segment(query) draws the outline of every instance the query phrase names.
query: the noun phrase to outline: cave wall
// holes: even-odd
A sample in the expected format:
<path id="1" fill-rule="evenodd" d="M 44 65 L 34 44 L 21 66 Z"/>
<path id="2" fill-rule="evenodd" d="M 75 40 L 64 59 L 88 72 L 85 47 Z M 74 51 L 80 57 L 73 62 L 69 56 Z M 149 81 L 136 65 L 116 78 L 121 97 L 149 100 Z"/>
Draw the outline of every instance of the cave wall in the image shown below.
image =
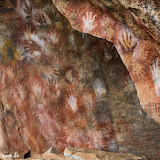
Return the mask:
<path id="1" fill-rule="evenodd" d="M 155 0 L 149 0 L 145 1 L 133 0 L 126 1 L 124 0 L 120 1 L 116 0 L 99 0 L 101 1 L 93 0 L 81 0 L 83 1 L 77 0 L 59 0 L 53 0 L 54 4 L 61 13 L 68 19 L 72 26 L 74 28 L 79 31 L 87 33 L 107 40 L 114 43 L 114 44 L 134 83 L 136 87 L 138 96 L 141 104 L 144 110 L 158 123 L 160 123 L 160 108 L 159 103 L 160 99 L 159 90 L 159 85 L 160 81 L 159 76 L 159 54 L 160 50 L 159 39 L 160 19 L 159 17 L 160 13 L 159 6 L 159 2 Z"/>
<path id="2" fill-rule="evenodd" d="M 111 38 L 105 38 L 115 34 L 114 28 L 109 28 L 109 32 L 105 29 L 104 39 L 94 37 L 85 33 L 81 33 L 73 29 L 77 25 L 81 28 L 81 24 L 76 21 L 76 13 L 72 14 L 72 9 L 76 9 L 79 16 L 83 9 L 87 9 L 86 17 L 96 19 L 98 18 L 89 12 L 93 8 L 84 8 L 87 1 L 83 3 L 82 10 L 78 9 L 81 5 L 80 1 L 74 1 L 70 7 L 70 0 L 65 3 L 61 3 L 62 1 L 53 4 L 50 0 L 46 1 L 42 0 L 36 1 L 23 0 L 19 1 L 0 1 L 0 96 L 0 150 L 2 154 L 14 153 L 16 152 L 22 157 L 30 151 L 33 154 L 42 153 L 51 148 L 55 148 L 58 153 L 62 153 L 66 147 L 101 150 L 115 152 L 122 152 L 131 153 L 153 159 L 160 159 L 159 149 L 160 151 L 160 127 L 148 114 L 144 112 L 140 104 L 135 86 L 134 78 L 131 73 L 127 71 L 123 56 L 130 59 L 132 55 L 128 53 L 119 56 L 113 44 L 103 39 L 112 40 Z M 55 8 L 57 7 L 64 15 L 64 10 L 67 3 L 69 13 L 65 11 L 65 15 L 73 26 L 73 21 L 75 21 L 73 28 L 65 17 Z M 84 30 L 98 37 L 98 32 L 104 32 L 101 28 L 92 33 L 89 27 Z M 72 20 L 67 16 L 73 15 Z M 85 16 L 81 19 L 86 21 Z M 128 60 L 127 63 L 132 63 Z M 96 28 L 90 27 L 94 30 Z"/>

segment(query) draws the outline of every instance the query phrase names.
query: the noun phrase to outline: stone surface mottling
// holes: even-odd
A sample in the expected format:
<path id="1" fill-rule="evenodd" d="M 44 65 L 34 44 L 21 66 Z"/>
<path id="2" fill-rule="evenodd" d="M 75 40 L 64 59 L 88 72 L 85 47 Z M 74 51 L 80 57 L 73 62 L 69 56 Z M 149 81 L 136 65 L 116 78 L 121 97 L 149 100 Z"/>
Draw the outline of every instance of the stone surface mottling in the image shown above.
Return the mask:
<path id="1" fill-rule="evenodd" d="M 160 22 L 158 9 L 160 4 L 153 1 L 155 0 L 144 2 L 138 6 L 143 6 L 145 10 L 144 12 L 144 16 L 147 14 L 153 14 L 150 19 L 154 19 L 155 15 L 157 18 L 155 24 L 156 29 L 153 28 L 153 24 L 148 28 L 149 22 L 149 18 L 145 23 L 137 16 L 129 10 L 127 10 L 127 6 L 131 6 L 133 9 L 134 1 L 130 0 L 128 5 L 128 1 L 120 1 L 115 0 L 111 1 L 106 1 L 100 0 L 99 4 L 96 0 L 90 1 L 77 1 L 77 3 L 73 0 L 68 1 L 64 0 L 52 0 L 54 4 L 61 13 L 68 19 L 74 29 L 83 32 L 108 40 L 114 44 L 134 83 L 136 87 L 138 96 L 141 104 L 144 110 L 158 123 L 160 123 L 160 111 L 159 107 L 155 109 L 155 105 L 158 105 L 160 100 L 159 89 L 160 91 L 159 85 L 160 81 L 159 76 L 159 63 L 156 65 L 155 62 L 159 56 L 160 49 L 159 40 L 159 33 L 155 30 L 159 29 L 159 24 Z M 152 72 L 151 67 L 157 65 Z M 136 6 L 141 2 L 139 1 L 135 4 Z M 147 111 L 151 109 L 151 112 Z M 154 30 L 152 33 L 152 28 Z M 153 34 L 155 32 L 158 34 Z M 149 13 L 152 11 L 153 13 Z"/>
<path id="2" fill-rule="evenodd" d="M 62 0 L 54 1 L 54 6 L 51 0 L 47 1 L 43 0 L 35 1 L 28 0 L 12 1 L 5 0 L 0 2 L 0 101 L 0 153 L 13 155 L 16 151 L 22 159 L 26 153 L 30 152 L 32 156 L 43 153 L 50 148 L 54 148 L 57 153 L 63 153 L 64 149 L 67 147 L 89 150 L 98 150 L 125 153 L 131 153 L 136 155 L 159 160 L 160 156 L 159 152 L 160 148 L 160 126 L 153 120 L 159 121 L 159 107 L 158 103 L 159 99 L 152 78 L 155 70 L 160 70 L 157 66 L 157 58 L 153 61 L 153 57 L 157 54 L 158 46 L 154 40 L 147 36 L 146 31 L 136 30 L 129 30 L 126 25 L 128 21 L 121 25 L 121 14 L 117 15 L 109 10 L 105 11 L 105 3 L 96 3 L 92 4 L 87 1 L 66 1 Z M 85 32 L 101 38 L 96 38 L 85 33 L 80 33 L 72 28 Z M 120 58 L 113 44 L 103 39 L 106 39 L 114 43 L 120 55 Z M 137 91 L 142 106 L 140 104 L 137 95 Z M 115 6 L 111 3 L 111 8 Z M 119 2 L 117 2 L 117 11 Z"/>

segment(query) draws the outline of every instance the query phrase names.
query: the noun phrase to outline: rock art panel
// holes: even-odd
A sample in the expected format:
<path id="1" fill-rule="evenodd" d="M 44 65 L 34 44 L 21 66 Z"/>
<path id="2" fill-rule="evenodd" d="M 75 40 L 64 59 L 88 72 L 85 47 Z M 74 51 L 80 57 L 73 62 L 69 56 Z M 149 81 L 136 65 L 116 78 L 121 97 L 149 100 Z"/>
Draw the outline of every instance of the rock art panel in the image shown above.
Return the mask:
<path id="1" fill-rule="evenodd" d="M 0 47 L 1 62 L 0 67 L 0 83 L 1 115 L 1 151 L 4 155 L 8 153 L 13 154 L 17 152 L 23 159 L 25 154 L 30 152 L 33 155 L 39 153 L 44 153 L 47 149 L 51 147 L 56 149 L 58 153 L 62 153 L 67 146 L 90 149 L 105 150 L 112 150 L 110 142 L 114 142 L 117 150 L 118 146 L 113 128 L 111 116 L 109 108 L 105 102 L 103 104 L 106 108 L 103 112 L 103 118 L 97 118 L 102 115 L 101 110 L 97 107 L 101 107 L 100 99 L 106 95 L 105 85 L 101 85 L 102 82 L 94 82 L 93 74 L 99 67 L 95 62 L 92 51 L 88 51 L 97 40 L 94 38 L 83 35 L 72 29 L 66 19 L 56 10 L 51 1 L 45 2 L 35 2 L 27 1 L 14 2 L 4 1 L 0 3 L 1 7 L 1 15 L 4 19 L 5 30 L 1 30 L 2 35 Z M 93 88 L 96 84 L 99 88 Z M 8 6 L 8 2 L 13 5 Z M 9 10 L 6 6 L 11 7 Z M 89 14 L 87 18 L 91 18 Z M 101 130 L 103 127 L 103 134 Z"/>
<path id="2" fill-rule="evenodd" d="M 77 1 L 77 3 L 73 0 L 68 1 L 64 0 L 56 1 L 58 0 L 52 0 L 54 4 L 57 8 L 69 21 L 74 29 L 79 30 L 77 31 L 88 33 L 94 36 L 102 38 L 112 42 L 115 46 L 123 62 L 128 70 L 133 82 L 135 84 L 140 102 L 144 110 L 147 112 L 146 106 L 150 103 L 157 104 L 159 103 L 160 99 L 157 93 L 157 85 L 155 88 L 155 83 L 152 77 L 153 73 L 150 69 L 152 62 L 159 58 L 160 45 L 159 44 L 159 31 L 155 33 L 159 27 L 159 21 L 158 14 L 159 2 L 155 2 L 154 0 L 140 3 L 140 1 L 131 0 L 129 4 L 129 2 L 124 0 L 120 1 L 112 0 L 114 1 L 108 1 L 100 0 L 98 3 L 96 0 L 90 1 Z M 160 123 L 160 113 L 158 113 L 156 116 L 149 115 L 158 123 Z M 131 10 L 127 10 L 128 7 L 139 9 L 142 14 L 137 14 Z M 143 16 L 145 16 L 146 22 L 144 25 L 143 21 Z M 139 69 L 138 74 L 135 71 L 135 70 Z M 155 21 L 155 28 L 152 22 Z M 147 19 L 147 15 L 151 17 Z"/>
<path id="3" fill-rule="evenodd" d="M 54 148 L 57 153 L 62 153 L 66 147 L 78 148 L 87 150 L 91 149 L 115 152 L 121 152 L 131 153 L 139 156 L 143 155 L 151 159 L 159 159 L 160 139 L 159 130 L 159 126 L 142 110 L 138 100 L 136 91 L 128 73 L 116 51 L 113 45 L 105 40 L 96 38 L 87 34 L 78 32 L 71 27 L 67 19 L 64 18 L 53 5 L 52 1 L 32 1 L 28 0 L 14 1 L 5 0 L 0 2 L 0 88 L 0 152 L 7 155 L 8 153 L 14 155 L 15 151 L 22 158 L 30 153 L 33 157 L 38 153 L 42 154 L 50 148 Z M 73 8 L 69 4 L 72 1 L 68 1 L 68 10 L 65 14 L 71 14 L 73 19 L 75 15 L 80 14 L 80 21 L 75 21 L 74 25 L 81 27 L 82 31 L 98 36 L 97 31 L 104 34 L 102 38 L 112 41 L 112 37 L 116 34 L 115 29 L 120 26 L 112 15 L 106 18 L 109 12 L 102 15 L 93 8 L 88 7 L 86 12 L 81 13 L 81 4 L 83 8 L 88 6 L 80 1 L 73 2 L 75 9 L 74 15 L 71 12 Z M 115 40 L 123 53 L 119 56 L 126 58 L 126 63 L 131 64 L 127 59 L 138 58 L 144 53 L 144 62 L 148 56 L 148 52 L 137 52 L 137 48 L 140 43 L 129 29 L 124 32 L 118 32 L 119 39 Z M 143 77 L 141 72 L 145 74 L 145 69 L 141 60 L 139 60 L 137 65 L 137 61 L 133 61 L 130 70 L 136 71 L 136 81 Z M 62 1 L 58 1 L 55 5 L 64 15 L 62 8 L 66 5 Z M 152 80 L 151 68 L 149 66 L 150 75 Z M 147 102 L 145 110 L 149 109 Z M 154 107 L 154 102 L 149 104 Z M 101 15 L 101 21 L 97 18 Z M 104 29 L 98 29 L 99 25 Z M 153 51 L 150 45 L 150 52 Z M 72 20 L 67 17 L 71 23 Z M 155 89 L 154 83 L 152 88 Z M 152 109 L 154 113 L 156 109 Z M 106 28 L 106 25 L 111 26 Z"/>

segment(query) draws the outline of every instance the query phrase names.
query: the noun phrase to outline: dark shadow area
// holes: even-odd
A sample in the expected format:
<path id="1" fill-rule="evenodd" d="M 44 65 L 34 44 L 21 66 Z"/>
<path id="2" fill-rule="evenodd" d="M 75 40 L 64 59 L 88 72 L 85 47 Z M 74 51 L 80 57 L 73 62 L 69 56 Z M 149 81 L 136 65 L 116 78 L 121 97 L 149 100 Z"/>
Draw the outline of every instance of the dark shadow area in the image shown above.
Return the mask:
<path id="1" fill-rule="evenodd" d="M 24 159 L 30 158 L 31 156 L 31 152 L 30 151 L 28 152 L 24 155 Z"/>

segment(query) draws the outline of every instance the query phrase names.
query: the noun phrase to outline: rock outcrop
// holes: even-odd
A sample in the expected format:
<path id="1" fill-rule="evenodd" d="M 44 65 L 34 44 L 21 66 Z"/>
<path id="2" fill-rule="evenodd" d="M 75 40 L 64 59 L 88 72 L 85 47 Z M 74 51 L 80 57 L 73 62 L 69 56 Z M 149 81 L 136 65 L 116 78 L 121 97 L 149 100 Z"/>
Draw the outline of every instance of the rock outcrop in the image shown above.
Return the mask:
<path id="1" fill-rule="evenodd" d="M 54 153 L 53 148 L 50 148 L 48 151 L 42 154 L 33 155 L 32 157 L 27 158 L 27 160 L 61 160 L 148 160 L 144 157 L 141 157 L 135 156 L 131 154 L 127 154 L 123 153 L 119 154 L 115 153 L 102 151 L 92 150 L 77 150 L 72 148 L 68 149 L 67 148 L 65 149 L 63 154 L 58 154 Z M 10 160 L 15 159 L 10 157 L 6 158 L 8 157 L 4 158 L 1 159 L 3 160 Z M 23 160 L 21 159 L 16 159 L 19 160 Z"/>
<path id="2" fill-rule="evenodd" d="M 42 154 L 50 148 L 54 148 L 57 153 L 62 153 L 66 147 L 70 147 L 87 150 L 100 150 L 110 152 L 131 153 L 137 156 L 144 156 L 147 158 L 159 160 L 160 156 L 159 152 L 160 148 L 160 126 L 152 120 L 152 118 L 159 123 L 159 108 L 157 104 L 159 100 L 157 94 L 159 93 L 158 80 L 154 83 L 152 78 L 158 75 L 159 70 L 157 58 L 155 60 L 156 65 L 152 65 L 151 59 L 155 56 L 159 41 L 156 37 L 158 34 L 154 36 L 141 27 L 135 29 L 138 22 L 132 23 L 133 17 L 131 11 L 132 5 L 122 1 L 116 5 L 110 1 L 110 9 L 106 10 L 107 1 L 89 1 L 66 1 L 60 0 L 56 1 L 44 0 L 18 0 L 16 1 L 4 0 L 0 2 L 0 94 L 0 152 L 4 155 L 16 153 L 22 158 L 38 154 Z M 137 95 L 136 88 L 137 88 L 139 98 L 144 109 L 147 113 L 144 112 L 139 102 Z M 77 31 L 72 28 L 94 35 L 95 37 Z M 107 41 L 113 42 L 117 48 L 118 54 L 113 44 Z M 122 7 L 124 10 L 125 18 L 122 14 Z M 149 103 L 151 108 L 146 108 Z M 114 11 L 114 6 L 118 7 Z M 146 27 L 149 24 L 147 20 Z M 123 61 L 127 68 L 123 65 Z M 69 25 L 72 24 L 73 28 Z"/>
<path id="3" fill-rule="evenodd" d="M 85 151 L 83 150 L 77 150 L 70 148 L 72 149 L 68 149 L 66 148 L 64 152 L 64 155 L 70 159 L 81 160 L 148 160 L 144 157 L 139 157 L 129 154 L 120 154 L 109 152 L 102 151 L 90 150 Z"/>
<path id="4" fill-rule="evenodd" d="M 57 8 L 69 21 L 74 29 L 105 39 L 113 43 L 116 48 L 132 79 L 136 87 L 139 99 L 142 106 L 145 111 L 158 123 L 160 123 L 160 91 L 159 64 L 160 44 L 159 46 L 160 38 L 160 15 L 159 4 L 157 1 L 151 0 L 146 1 L 132 0 L 127 1 L 123 0 L 120 1 L 116 0 L 107 1 L 103 0 L 98 1 L 96 0 L 91 1 L 57 0 L 53 0 L 54 4 Z"/>

